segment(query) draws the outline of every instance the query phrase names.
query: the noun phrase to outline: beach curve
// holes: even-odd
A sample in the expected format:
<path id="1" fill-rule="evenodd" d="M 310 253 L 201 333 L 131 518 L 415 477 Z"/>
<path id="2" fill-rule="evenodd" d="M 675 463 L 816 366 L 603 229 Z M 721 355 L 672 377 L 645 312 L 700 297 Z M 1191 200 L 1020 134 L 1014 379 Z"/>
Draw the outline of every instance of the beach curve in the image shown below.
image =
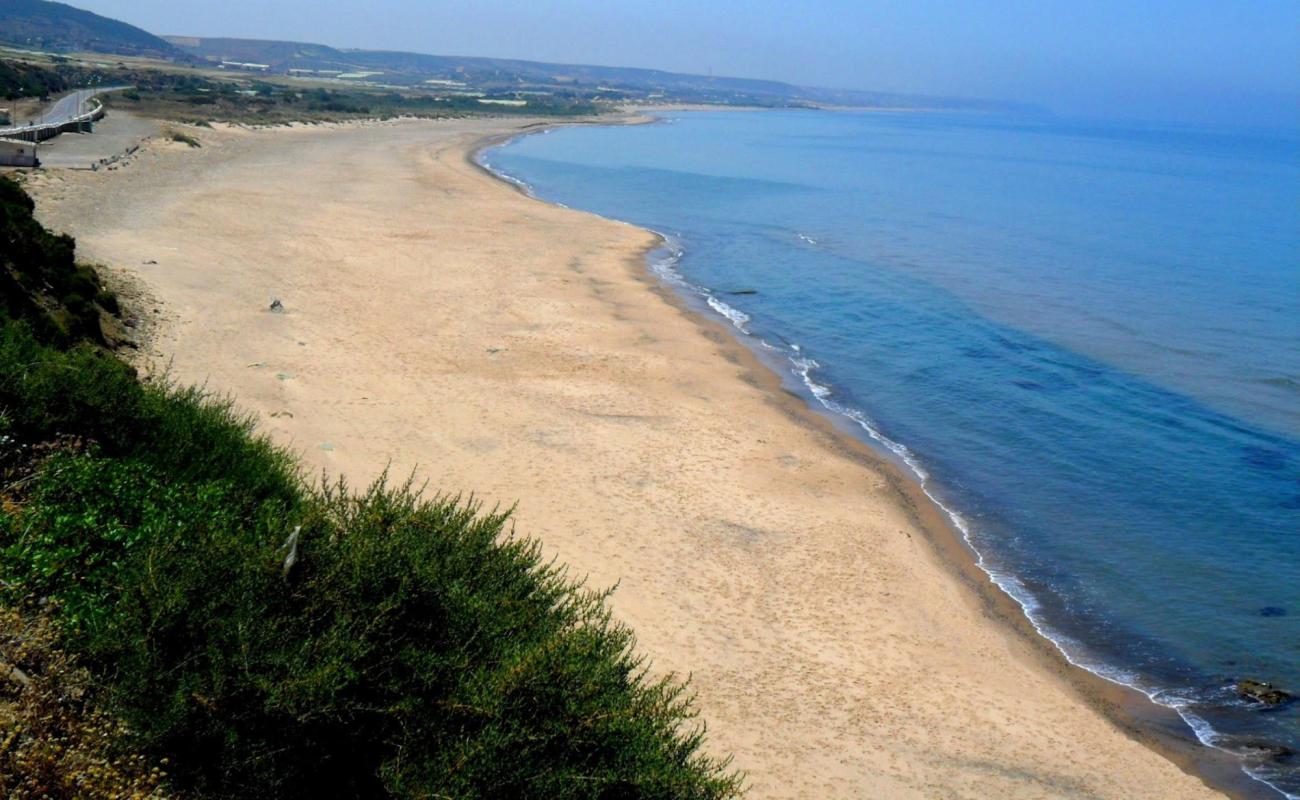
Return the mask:
<path id="1" fill-rule="evenodd" d="M 1215 794 L 1099 715 L 1023 636 L 1006 627 L 934 547 L 919 505 L 909 502 L 896 474 L 795 410 L 799 403 L 719 325 L 687 314 L 646 272 L 643 253 L 659 241 L 643 230 L 530 200 L 477 170 L 470 157 L 486 137 L 518 132 L 505 121 L 463 120 L 208 134 L 201 154 L 155 146 L 126 171 L 36 180 L 46 222 L 76 235 L 86 255 L 136 276 L 160 302 L 154 362 L 171 364 L 173 377 L 230 392 L 279 440 L 300 449 L 309 465 L 365 483 L 384 470 L 416 473 L 442 491 L 471 491 L 486 503 L 517 504 L 516 525 L 597 587 L 620 585 L 612 603 L 660 669 L 692 674 L 713 749 L 735 754 L 757 797 L 1040 797 L 1195 797 Z M 272 297 L 283 300 L 285 314 L 265 311 Z"/>

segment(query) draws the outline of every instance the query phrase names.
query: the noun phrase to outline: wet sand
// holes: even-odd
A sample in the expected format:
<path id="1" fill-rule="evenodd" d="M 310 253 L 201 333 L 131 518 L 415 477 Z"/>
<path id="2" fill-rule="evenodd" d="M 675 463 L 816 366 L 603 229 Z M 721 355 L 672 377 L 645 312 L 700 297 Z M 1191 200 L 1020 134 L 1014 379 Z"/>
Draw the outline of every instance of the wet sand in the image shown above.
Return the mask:
<path id="1" fill-rule="evenodd" d="M 1114 700 L 1088 691 L 983 591 L 939 521 L 893 469 L 813 415 L 720 326 L 690 313 L 647 276 L 643 256 L 658 241 L 644 230 L 531 200 L 476 168 L 467 157 L 485 137 L 509 134 L 526 122 L 459 120 L 267 130 L 197 130 L 202 149 L 156 140 L 118 172 L 50 172 L 31 181 L 44 222 L 77 236 L 83 259 L 105 263 L 143 291 L 134 304 L 153 335 L 141 363 L 234 396 L 276 440 L 300 452 L 307 467 L 367 484 L 385 469 L 493 504 L 516 505 L 515 525 L 596 587 L 619 585 L 611 603 L 659 670 L 690 674 L 712 750 L 731 754 L 750 780 L 750 797 L 1027 798 L 1190 798 L 1220 796 L 1118 727 L 1096 705 Z"/>

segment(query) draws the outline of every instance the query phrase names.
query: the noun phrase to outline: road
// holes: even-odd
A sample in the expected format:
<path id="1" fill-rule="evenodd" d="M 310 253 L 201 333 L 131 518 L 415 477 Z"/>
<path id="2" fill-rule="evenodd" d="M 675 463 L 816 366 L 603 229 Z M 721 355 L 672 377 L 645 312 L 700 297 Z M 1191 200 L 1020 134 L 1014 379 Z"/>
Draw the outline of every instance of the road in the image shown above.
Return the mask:
<path id="1" fill-rule="evenodd" d="M 78 89 L 58 99 L 38 117 L 25 124 L 0 129 L 0 136 L 34 127 L 62 124 L 71 121 L 90 110 L 90 100 L 99 94 L 131 88 L 127 86 L 111 86 L 107 87 L 94 87 Z"/>

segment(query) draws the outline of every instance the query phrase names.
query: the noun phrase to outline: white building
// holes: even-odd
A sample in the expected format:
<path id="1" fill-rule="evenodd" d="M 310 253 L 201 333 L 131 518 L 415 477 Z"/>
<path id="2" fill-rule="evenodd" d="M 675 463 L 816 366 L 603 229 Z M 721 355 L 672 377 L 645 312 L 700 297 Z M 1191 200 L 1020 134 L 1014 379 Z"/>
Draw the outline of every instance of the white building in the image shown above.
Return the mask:
<path id="1" fill-rule="evenodd" d="M 37 158 L 37 147 L 34 143 L 18 140 L 0 138 L 0 166 L 39 167 L 39 162 Z"/>

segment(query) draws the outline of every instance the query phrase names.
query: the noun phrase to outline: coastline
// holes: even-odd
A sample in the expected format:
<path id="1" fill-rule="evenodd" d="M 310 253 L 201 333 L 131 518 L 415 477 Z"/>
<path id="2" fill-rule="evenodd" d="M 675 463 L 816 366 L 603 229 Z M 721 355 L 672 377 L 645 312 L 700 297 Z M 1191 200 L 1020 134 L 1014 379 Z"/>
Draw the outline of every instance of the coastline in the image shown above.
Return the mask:
<path id="1" fill-rule="evenodd" d="M 561 377 L 579 380 L 591 371 L 626 358 L 653 369 L 658 382 L 672 381 L 668 360 L 686 352 L 695 372 L 682 384 L 661 392 L 659 399 L 669 404 L 684 403 L 683 387 L 706 398 L 682 411 L 680 423 L 726 398 L 764 415 L 772 410 L 791 431 L 764 417 L 757 430 L 779 436 L 789 452 L 779 453 L 772 465 L 769 448 L 746 445 L 737 458 L 756 463 L 740 477 L 750 481 L 749 488 L 767 488 L 768 496 L 742 491 L 724 503 L 703 503 L 714 512 L 733 503 L 752 512 L 693 533 L 725 537 L 703 548 L 689 536 L 676 542 L 679 548 L 656 583 L 639 574 L 639 561 L 663 557 L 642 542 L 609 535 L 594 559 L 584 549 L 589 537 L 563 534 L 564 513 L 557 506 L 540 515 L 521 503 L 520 533 L 537 534 L 549 550 L 593 577 L 594 585 L 605 586 L 634 575 L 615 598 L 615 610 L 642 635 L 644 651 L 679 672 L 696 671 L 701 713 L 715 735 L 709 740 L 721 749 L 737 752 L 737 765 L 757 778 L 755 796 L 817 796 L 873 792 L 896 796 L 981 796 L 996 791 L 1012 797 L 1054 794 L 1187 797 L 1210 793 L 1181 774 L 1159 765 L 1118 741 L 1112 723 L 1145 744 L 1159 746 L 1145 733 L 1123 722 L 1128 699 L 1111 684 L 1089 686 L 1088 674 L 1065 663 L 1048 641 L 1038 636 L 1013 601 L 992 586 L 939 513 L 909 477 L 809 407 L 721 323 L 697 314 L 645 269 L 645 255 L 659 243 L 643 230 L 529 199 L 522 207 L 500 201 L 499 190 L 509 184 L 482 175 L 472 156 L 484 144 L 484 137 L 512 137 L 528 131 L 515 128 L 493 132 L 456 131 L 453 142 L 439 141 L 431 164 L 422 164 L 422 190 L 442 191 L 450 204 L 481 191 L 490 205 L 509 206 L 509 219 L 476 226 L 472 217 L 461 215 L 457 230 L 489 258 L 477 266 L 502 271 L 500 289 L 516 295 L 531 287 L 551 293 L 563 275 L 574 290 L 545 295 L 557 315 L 540 322 L 516 305 L 483 312 L 480 329 L 460 329 L 456 320 L 442 320 L 442 332 L 471 337 L 454 342 L 490 359 L 510 351 L 509 346 L 492 353 L 494 339 L 516 336 L 522 348 L 546 334 L 545 322 L 554 324 L 582 311 L 610 315 L 601 332 L 644 333 L 654 340 L 642 346 L 656 351 L 651 359 L 640 362 L 628 344 L 642 338 L 621 336 L 617 347 L 606 344 L 604 335 L 589 340 L 580 329 L 563 341 L 577 357 L 540 377 L 548 404 L 560 399 L 593 405 L 580 413 L 585 425 L 656 427 L 667 411 L 641 407 L 629 413 L 606 413 L 633 403 L 608 390 L 578 397 Z M 269 315 L 253 317 L 265 303 L 236 282 L 214 279 L 206 266 L 247 256 L 248 235 L 276 236 L 242 214 L 239 204 L 278 209 L 285 199 L 272 196 L 284 177 L 280 172 L 248 185 L 257 170 L 242 169 L 238 151 L 220 165 L 228 182 L 214 192 L 162 175 L 142 181 L 143 186 L 160 185 L 171 195 L 141 200 L 124 199 L 124 220 L 85 220 L 86 197 L 64 197 L 64 207 L 55 211 L 53 221 L 73 232 L 92 255 L 115 265 L 140 264 L 154 254 L 185 250 L 173 227 L 187 220 L 203 227 L 199 238 L 211 246 L 185 255 L 170 274 L 151 275 L 145 266 L 131 269 L 160 296 L 167 313 L 158 357 L 172 357 L 176 376 L 188 381 L 205 381 L 220 391 L 232 391 L 242 405 L 260 413 L 263 423 L 280 441 L 330 443 L 329 450 L 318 445 L 306 453 L 309 464 L 347 475 L 362 484 L 383 468 L 385 449 L 396 474 L 420 461 L 420 440 L 393 451 L 396 441 L 409 438 L 410 428 L 401 428 L 370 452 L 340 455 L 347 445 L 333 446 L 360 431 L 340 426 L 341 420 L 374 409 L 375 403 L 345 402 L 312 420 L 322 394 L 296 388 L 297 376 L 287 366 L 272 379 L 264 372 L 291 361 L 296 347 L 314 347 L 316 335 L 329 338 L 331 346 L 345 350 L 356 346 L 348 332 L 373 320 L 356 316 L 347 306 L 329 305 L 327 294 L 314 293 L 311 305 L 287 298 L 290 315 L 299 314 L 311 336 L 304 340 L 288 337 Z M 927 628 L 944 625 L 947 615 L 963 616 L 961 621 L 980 628 L 962 657 L 1009 659 L 1008 666 L 1026 666 L 1086 699 L 1092 711 L 1052 694 L 1026 670 L 1023 684 L 1037 691 L 1016 703 L 1016 685 L 989 688 L 979 682 L 994 679 L 983 672 L 968 688 L 998 695 L 985 707 L 964 697 L 943 697 L 950 687 L 938 684 L 930 690 L 970 719 L 1008 737 L 986 750 L 956 730 L 908 730 L 924 722 L 903 702 L 901 711 L 864 728 L 842 717 L 844 696 L 814 696 L 799 690 L 809 685 L 819 690 L 834 689 L 833 675 L 850 684 L 854 675 L 877 684 L 864 692 L 856 685 L 845 685 L 855 712 L 871 715 L 874 701 L 891 701 L 890 691 L 905 694 L 917 688 L 911 675 L 881 683 L 877 671 L 861 667 L 869 645 L 908 644 L 907 652 L 889 664 L 894 668 L 910 667 L 928 681 L 929 673 L 963 675 L 963 667 L 940 652 L 937 664 L 911 664 L 909 652 L 925 652 Z M 298 231 L 306 236 L 358 239 L 369 227 L 387 242 L 421 234 L 418 226 L 403 228 L 366 206 L 367 200 L 379 203 L 384 179 L 413 180 L 380 156 L 370 156 L 363 169 L 346 164 L 339 168 L 361 197 L 347 208 L 329 208 L 335 201 L 322 203 L 331 214 Z M 323 274 L 341 282 L 336 291 L 364 289 L 360 281 L 366 269 L 382 269 L 382 247 L 359 258 L 364 264 L 346 264 L 346 256 L 331 256 L 327 248 L 301 249 L 287 233 L 256 257 L 264 268 L 297 257 L 309 266 L 279 281 L 302 294 L 308 281 L 322 279 L 306 259 L 319 256 L 329 265 Z M 348 379 L 342 389 L 399 409 L 389 417 L 364 427 L 382 430 L 383 423 L 418 424 L 398 407 L 416 408 L 415 418 L 426 415 L 431 398 L 402 389 L 400 378 L 429 378 L 425 373 L 402 375 L 391 385 L 377 385 L 373 379 L 393 363 L 387 354 L 362 348 L 322 369 L 323 384 L 340 375 L 334 369 L 357 357 L 375 357 L 379 370 Z M 926 567 L 908 559 L 934 562 L 951 586 L 930 586 L 943 594 L 942 603 L 922 610 L 920 598 L 909 608 L 879 598 L 868 604 L 865 594 L 848 592 L 828 604 L 805 593 L 840 589 L 839 579 L 862 585 L 874 577 L 890 589 L 904 589 L 909 570 Z M 853 540 L 853 523 L 847 518 L 827 520 L 811 528 L 793 511 L 816 513 L 823 497 L 851 497 L 860 501 L 868 494 L 875 505 L 854 507 L 875 514 L 870 543 L 886 550 L 881 575 L 863 575 L 852 567 L 873 566 L 878 555 Z M 567 416 L 565 424 L 539 431 L 543 435 L 519 449 L 518 455 L 536 456 L 554 449 L 546 466 L 579 473 L 587 454 L 580 429 Z M 666 499 L 655 469 L 642 469 L 633 485 L 595 492 L 588 510 L 601 513 L 604 523 L 628 526 L 620 513 L 629 502 Z M 496 267 L 503 259 L 527 257 L 527 246 L 507 247 L 497 242 L 501 221 L 542 225 L 530 242 L 554 241 L 557 232 L 570 235 L 554 245 L 556 267 L 537 265 L 521 270 Z M 766 615 L 759 644 L 709 626 L 710 610 L 725 611 L 737 625 L 757 614 Z M 761 650 L 696 666 L 713 649 L 761 645 L 786 646 L 802 659 L 764 661 Z M 431 122 L 370 126 L 391 131 L 405 154 L 429 146 Z M 720 493 L 726 491 L 722 474 L 734 469 L 733 459 L 691 452 L 704 466 L 691 477 Z M 509 474 L 492 481 L 459 483 L 444 488 L 486 489 L 486 498 L 508 503 L 510 489 L 528 483 L 524 474 Z M 414 359 L 400 366 L 416 371 L 425 354 L 415 344 L 440 340 L 392 339 L 393 331 L 406 331 L 401 325 L 386 328 L 366 344 L 386 343 Z M 854 613 L 877 611 L 915 617 L 897 625 L 887 624 L 860 640 L 853 635 Z M 288 148 L 302 138 L 319 145 L 325 132 L 229 133 L 233 140 L 263 144 L 278 135 Z M 683 641 L 672 620 L 656 622 L 656 616 L 679 614 L 686 598 L 685 620 L 707 628 L 713 638 L 704 643 Z M 760 663 L 778 670 L 761 683 L 760 694 L 739 705 L 726 692 L 742 692 L 755 676 L 746 672 L 749 662 Z M 503 374 L 473 376 L 495 379 L 456 386 L 484 392 L 508 391 L 518 369 L 533 371 L 525 364 Z M 509 445 L 480 442 L 464 448 L 444 448 L 438 455 L 479 460 Z M 1071 750 L 1090 739 L 1111 757 L 1079 765 L 1069 753 L 1059 759 L 1053 754 L 1062 749 Z M 837 463 L 800 486 L 812 499 L 791 496 L 786 472 L 817 472 L 819 457 Z M 678 569 L 704 568 L 707 562 L 742 574 L 729 577 L 726 569 L 710 575 L 708 581 L 684 587 Z M 244 161 L 274 170 L 277 166 L 274 143 L 260 149 L 253 145 Z M 219 347 L 202 346 L 209 329 L 230 336 L 231 352 L 220 355 L 232 364 L 217 366 Z M 484 406 L 465 414 L 460 421 L 478 421 L 489 430 L 503 417 Z M 742 434 L 741 427 L 716 419 L 713 442 L 725 442 Z M 781 600 L 812 605 L 792 615 L 779 605 L 766 608 L 764 595 L 775 592 Z M 793 581 L 793 568 L 829 571 L 830 584 L 815 580 Z M 638 435 L 621 430 L 598 444 L 620 447 L 634 445 Z M 442 364 L 422 386 L 427 390 L 456 377 Z M 1109 719 L 1104 734 L 1076 714 L 1090 714 L 1101 709 Z M 384 315 L 387 304 L 365 295 L 363 312 Z M 451 162 L 460 159 L 484 184 L 476 188 Z M 272 352 L 262 360 L 242 360 L 247 344 Z M 820 564 L 813 557 L 819 555 L 853 556 L 849 564 Z M 853 732 L 864 739 L 851 741 L 821 733 L 832 722 L 839 733 Z M 671 498 L 683 509 L 701 509 L 701 500 L 692 496 Z M 558 484 L 540 482 L 531 502 L 543 501 Z M 1057 727 L 1070 729 L 1047 747 L 1035 747 Z M 338 234 L 333 229 L 351 214 L 365 218 Z M 1022 740 L 1018 712 L 1036 717 Z M 84 180 L 90 193 L 106 185 L 106 175 Z M 1103 762 L 1106 768 L 1125 770 L 1123 776 L 1092 775 Z M 798 544 L 802 557 L 792 561 L 778 550 Z M 897 748 L 880 739 L 887 735 L 915 740 Z M 643 386 L 630 374 L 619 373 L 622 388 Z M 436 301 L 437 292 L 421 286 L 416 300 Z M 772 584 L 759 591 L 742 580 L 754 576 Z M 462 479 L 472 477 L 477 467 L 469 462 L 455 473 Z M 130 220 L 150 220 L 143 233 L 128 230 Z M 502 310 L 513 325 L 502 328 L 493 312 Z M 339 136 L 364 143 L 368 138 L 344 130 Z M 437 396 L 445 401 L 464 395 L 440 389 Z M 870 744 L 871 757 L 846 749 Z M 423 245 L 444 242 L 441 237 L 424 235 Z M 173 161 L 187 154 L 161 153 L 162 161 Z M 812 650 L 803 646 L 800 637 L 818 639 Z M 671 312 L 672 321 L 651 307 L 654 303 Z M 459 282 L 464 276 L 442 272 L 439 277 Z M 955 714 L 940 714 L 931 720 L 936 725 Z M 818 534 L 834 541 L 834 547 L 822 546 Z M 835 652 L 821 665 L 819 650 Z M 286 406 L 292 406 L 296 416 L 279 416 Z M 800 676 L 802 663 L 817 676 Z M 913 543 L 912 532 L 920 532 L 923 546 Z M 637 552 L 614 556 L 631 544 Z M 592 481 L 602 480 L 601 469 L 591 472 Z M 274 221 L 290 225 L 290 218 L 274 216 Z M 131 184 L 131 172 L 116 176 Z M 907 535 L 900 545 L 894 529 Z M 788 728 L 784 731 L 752 730 L 759 728 Z M 317 322 L 305 318 L 317 314 L 324 318 Z M 818 705 L 810 714 L 801 706 Z M 525 402 L 512 410 L 531 409 Z M 760 719 L 746 715 L 766 711 Z M 137 195 L 142 185 L 127 188 Z M 659 442 L 678 441 L 676 434 Z M 486 332 L 492 339 L 472 337 Z M 926 760 L 927 747 L 936 757 Z M 619 270 L 627 285 L 619 285 Z M 825 448 L 821 457 L 812 448 Z M 329 158 L 314 163 L 333 164 Z M 933 580 L 922 570 L 922 580 Z"/>
<path id="2" fill-rule="evenodd" d="M 699 288 L 683 281 L 678 287 L 654 273 L 650 264 L 654 253 L 674 247 L 670 239 L 658 231 L 643 229 L 658 239 L 658 244 L 646 248 L 641 256 L 648 288 L 719 341 L 729 341 L 737 350 L 726 358 L 745 363 L 756 384 L 773 397 L 793 423 L 819 430 L 838 445 L 848 457 L 884 474 L 890 485 L 953 579 L 965 585 L 979 600 L 987 616 L 1014 631 L 1034 651 L 1043 668 L 1056 674 L 1096 712 L 1122 732 L 1230 798 L 1247 798 L 1268 792 L 1267 785 L 1243 772 L 1240 761 L 1228 753 L 1196 741 L 1187 722 L 1173 708 L 1159 704 L 1138 689 L 1107 678 L 1071 660 L 1061 646 L 1037 626 L 1021 601 L 1000 585 L 980 563 L 981 557 L 954 518 L 955 512 L 927 491 L 925 483 L 898 454 L 890 452 L 883 442 L 872 443 L 863 425 L 786 385 L 786 367 L 777 356 L 763 353 L 750 333 L 690 290 Z M 575 124 L 561 123 L 484 138 L 464 154 L 469 164 L 533 201 L 571 210 L 534 194 L 527 185 L 492 168 L 485 157 L 488 152 L 515 140 Z M 637 118 L 603 124 L 654 124 L 663 120 L 641 116 L 656 111 L 652 108 L 636 108 Z M 673 111 L 710 110 L 685 107 Z M 638 227 L 635 223 L 614 219 L 618 223 Z"/>

